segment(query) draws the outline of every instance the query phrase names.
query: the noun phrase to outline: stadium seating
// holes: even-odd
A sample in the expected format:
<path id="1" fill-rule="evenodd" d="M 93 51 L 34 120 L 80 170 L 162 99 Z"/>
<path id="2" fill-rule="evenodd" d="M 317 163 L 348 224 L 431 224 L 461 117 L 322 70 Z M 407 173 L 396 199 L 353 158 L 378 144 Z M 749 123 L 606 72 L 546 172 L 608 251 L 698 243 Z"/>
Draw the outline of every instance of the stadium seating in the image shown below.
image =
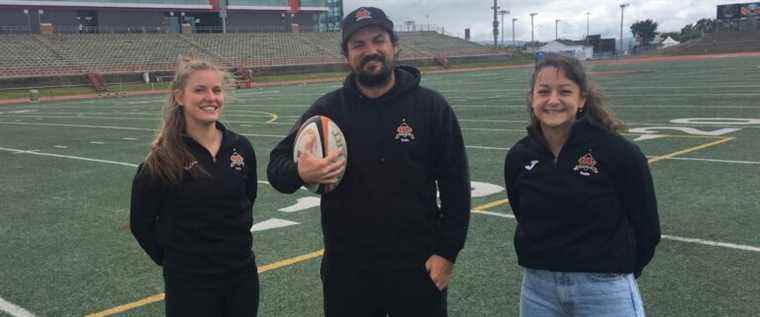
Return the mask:
<path id="1" fill-rule="evenodd" d="M 183 34 L 171 33 L 142 34 L 138 33 L 92 34 L 0 35 L 0 78 L 99 73 L 115 73 L 165 71 L 172 70 L 177 56 L 183 53 L 195 52 L 225 67 L 242 67 L 249 68 L 291 65 L 305 65 L 343 63 L 343 58 L 340 51 L 340 33 L 305 32 L 301 33 L 276 33 Z M 450 56 L 470 56 L 496 53 L 490 49 L 477 44 L 433 32 L 400 33 L 401 60 L 430 59 L 439 54 Z"/>
<path id="2" fill-rule="evenodd" d="M 706 34 L 701 38 L 685 42 L 675 46 L 665 49 L 664 52 L 679 54 L 715 54 L 754 51 L 760 51 L 760 33 L 756 32 L 716 32 Z"/>
<path id="3" fill-rule="evenodd" d="M 228 3 L 230 5 L 236 5 L 257 6 L 288 6 L 288 0 L 229 0 Z"/>
<path id="4" fill-rule="evenodd" d="M 187 4 L 200 5 L 207 5 L 209 4 L 208 0 L 130 0 L 126 1 L 122 0 L 76 0 L 76 2 L 94 2 L 101 3 L 105 2 L 120 3 L 120 4 L 127 3 L 141 3 L 172 4 L 179 4 L 183 5 Z"/>

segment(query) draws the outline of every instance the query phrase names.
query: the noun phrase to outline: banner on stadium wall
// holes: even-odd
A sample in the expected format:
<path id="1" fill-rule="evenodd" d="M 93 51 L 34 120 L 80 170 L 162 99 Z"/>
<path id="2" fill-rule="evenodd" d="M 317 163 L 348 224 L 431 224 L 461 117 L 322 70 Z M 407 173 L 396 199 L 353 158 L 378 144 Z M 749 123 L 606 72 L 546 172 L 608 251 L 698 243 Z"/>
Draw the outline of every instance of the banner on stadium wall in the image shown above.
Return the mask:
<path id="1" fill-rule="evenodd" d="M 291 14 L 292 13 L 296 13 L 300 11 L 300 0 L 288 0 Z"/>
<path id="2" fill-rule="evenodd" d="M 750 17 L 760 17 L 760 2 L 753 3 L 734 4 L 724 5 L 717 5 L 717 19 L 736 19 Z"/>

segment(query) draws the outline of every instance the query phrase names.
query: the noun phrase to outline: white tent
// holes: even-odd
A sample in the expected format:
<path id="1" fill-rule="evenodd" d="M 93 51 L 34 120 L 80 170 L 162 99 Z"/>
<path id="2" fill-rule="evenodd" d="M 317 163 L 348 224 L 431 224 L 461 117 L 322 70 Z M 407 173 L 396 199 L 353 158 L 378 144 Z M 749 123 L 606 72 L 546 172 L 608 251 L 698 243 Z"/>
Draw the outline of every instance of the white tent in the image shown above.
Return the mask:
<path id="1" fill-rule="evenodd" d="M 583 60 L 589 59 L 593 58 L 593 46 L 583 44 L 578 41 L 560 40 L 556 40 L 550 42 L 543 46 L 538 49 L 539 52 L 551 52 L 563 54 L 567 55 Z"/>
<path id="2" fill-rule="evenodd" d="M 680 44 L 680 42 L 674 40 L 670 37 L 668 37 L 663 41 L 661 43 L 663 48 L 665 48 Z"/>

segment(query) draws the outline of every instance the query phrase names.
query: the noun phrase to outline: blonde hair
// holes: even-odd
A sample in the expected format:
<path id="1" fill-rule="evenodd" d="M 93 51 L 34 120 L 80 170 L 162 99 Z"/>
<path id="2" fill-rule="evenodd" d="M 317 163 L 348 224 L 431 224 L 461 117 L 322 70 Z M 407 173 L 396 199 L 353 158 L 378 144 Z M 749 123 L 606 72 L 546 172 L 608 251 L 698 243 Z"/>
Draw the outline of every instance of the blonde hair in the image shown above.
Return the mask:
<path id="1" fill-rule="evenodd" d="M 530 83 L 530 89 L 528 95 L 528 109 L 531 121 L 530 126 L 537 128 L 541 125 L 532 110 L 531 99 L 538 74 L 545 68 L 553 67 L 562 72 L 569 79 L 580 87 L 581 95 L 586 98 L 584 110 L 577 113 L 576 118 L 578 119 L 584 116 L 588 116 L 606 130 L 612 133 L 617 133 L 624 128 L 624 123 L 615 116 L 606 106 L 606 99 L 594 82 L 587 78 L 587 75 L 583 66 L 577 59 L 554 53 L 547 53 L 542 61 L 536 64 Z"/>
<path id="2" fill-rule="evenodd" d="M 199 165 L 195 164 L 196 160 L 186 143 L 182 140 L 186 127 L 184 112 L 181 104 L 177 101 L 177 96 L 183 93 L 192 74 L 198 71 L 210 70 L 218 72 L 224 82 L 226 77 L 226 72 L 222 71 L 214 64 L 192 53 L 188 55 L 180 55 L 177 60 L 177 65 L 173 81 L 170 86 L 170 93 L 163 107 L 163 120 L 146 156 L 144 165 L 148 173 L 167 184 L 178 184 L 181 180 L 186 169 L 192 177 L 197 177 L 206 173 Z"/>

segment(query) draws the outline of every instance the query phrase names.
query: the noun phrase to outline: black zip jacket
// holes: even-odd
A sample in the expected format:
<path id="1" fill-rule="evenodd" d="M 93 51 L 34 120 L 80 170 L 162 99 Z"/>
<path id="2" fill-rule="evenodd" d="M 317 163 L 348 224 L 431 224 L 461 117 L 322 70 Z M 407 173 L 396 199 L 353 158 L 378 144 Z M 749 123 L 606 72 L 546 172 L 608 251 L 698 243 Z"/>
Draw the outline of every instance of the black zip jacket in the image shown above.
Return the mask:
<path id="1" fill-rule="evenodd" d="M 432 90 L 419 86 L 420 72 L 412 67 L 399 66 L 395 70 L 396 85 L 383 96 L 373 99 L 362 96 L 350 74 L 345 81 L 344 86 L 320 98 L 307 110 L 288 136 L 272 150 L 268 167 L 268 179 L 273 187 L 284 193 L 293 193 L 304 184 L 297 172 L 297 165 L 292 161 L 294 139 L 301 122 L 314 115 L 325 115 L 334 120 L 344 133 L 347 141 L 348 163 L 342 181 L 334 191 L 323 195 L 321 200 L 322 222 L 327 264 L 345 264 L 363 269 L 388 269 L 421 266 L 433 253 L 446 258 L 453 262 L 464 245 L 469 222 L 470 204 L 470 186 L 467 160 L 460 128 L 454 112 L 443 97 Z M 440 190 L 440 208 L 437 204 L 436 189 Z"/>
<path id="2" fill-rule="evenodd" d="M 638 277 L 652 258 L 660 237 L 659 219 L 653 183 L 646 158 L 636 145 L 620 136 L 607 132 L 590 119 L 583 117 L 573 125 L 570 137 L 562 148 L 556 161 L 542 137 L 536 130 L 529 128 L 528 135 L 511 148 L 505 160 L 505 182 L 510 203 L 518 223 L 514 239 L 519 265 L 530 268 L 566 272 L 634 273 Z"/>
<path id="3" fill-rule="evenodd" d="M 257 192 L 256 160 L 253 148 L 248 140 L 217 123 L 217 128 L 223 132 L 222 144 L 216 156 L 212 158 L 207 150 L 187 135 L 183 138 L 200 166 L 209 174 L 195 179 L 187 171 L 178 185 L 168 185 L 149 174 L 141 163 L 133 182 L 130 215 L 130 228 L 137 241 L 154 262 L 169 270 L 200 274 L 213 274 L 224 273 L 241 269 L 254 263 L 252 248 L 252 209 Z"/>

